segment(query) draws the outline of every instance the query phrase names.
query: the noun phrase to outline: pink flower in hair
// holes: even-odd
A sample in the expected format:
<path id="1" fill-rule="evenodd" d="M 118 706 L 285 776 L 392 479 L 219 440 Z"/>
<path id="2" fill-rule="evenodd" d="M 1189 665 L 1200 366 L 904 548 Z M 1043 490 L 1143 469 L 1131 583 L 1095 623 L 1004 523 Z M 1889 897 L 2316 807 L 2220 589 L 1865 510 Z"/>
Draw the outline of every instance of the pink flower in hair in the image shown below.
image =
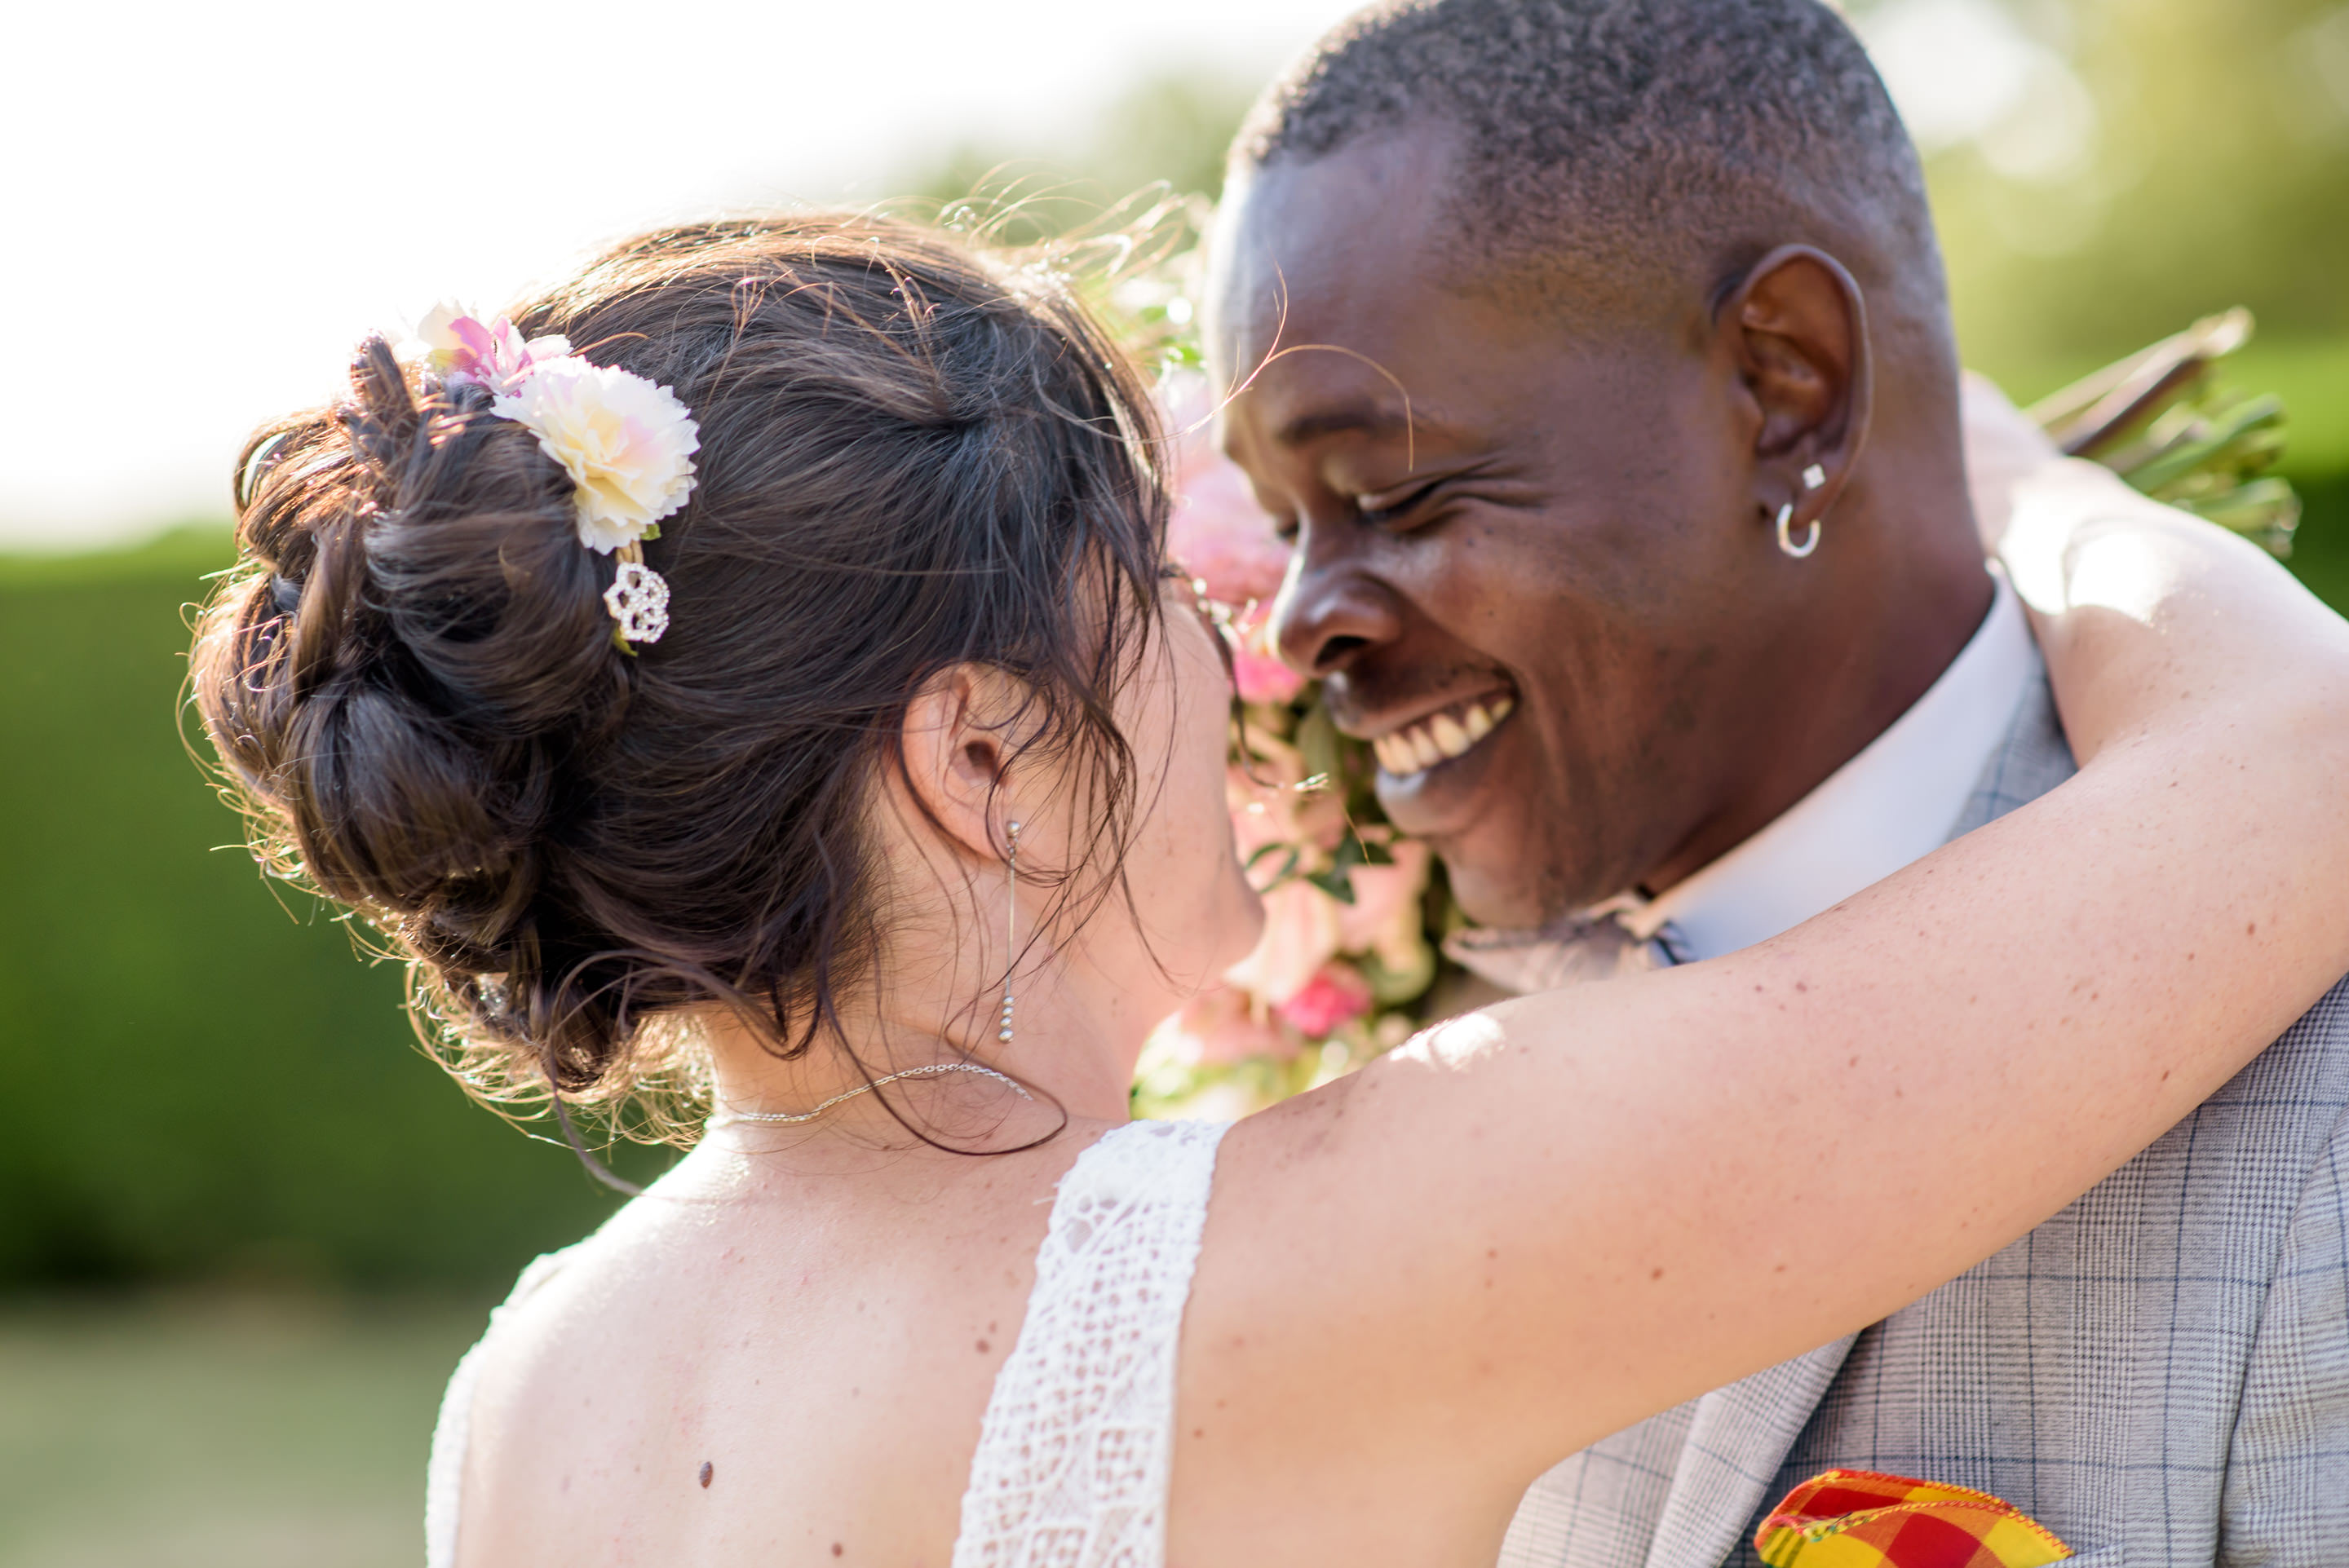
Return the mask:
<path id="1" fill-rule="evenodd" d="M 453 304 L 444 302 L 426 315 L 416 332 L 429 352 L 428 364 L 450 382 L 483 386 L 502 397 L 511 396 L 540 366 L 572 354 L 569 340 L 556 334 L 528 340 L 503 316 L 488 325 Z"/>

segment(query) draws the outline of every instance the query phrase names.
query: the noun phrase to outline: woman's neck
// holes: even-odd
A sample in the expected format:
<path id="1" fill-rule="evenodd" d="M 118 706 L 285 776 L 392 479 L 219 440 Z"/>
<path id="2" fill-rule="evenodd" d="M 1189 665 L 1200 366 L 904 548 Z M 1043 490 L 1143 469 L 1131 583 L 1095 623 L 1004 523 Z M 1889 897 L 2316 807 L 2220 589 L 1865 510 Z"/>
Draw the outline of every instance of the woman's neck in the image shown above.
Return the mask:
<path id="1" fill-rule="evenodd" d="M 730 1015 L 712 1016 L 707 1030 L 719 1113 L 799 1116 L 838 1096 L 848 1095 L 821 1119 L 848 1130 L 892 1120 L 891 1109 L 864 1087 L 893 1074 L 913 1074 L 884 1087 L 902 1110 L 936 1102 L 964 1112 L 988 1102 L 1016 1099 L 1015 1084 L 1040 1103 L 1081 1120 L 1116 1122 L 1126 1119 L 1130 1087 L 1142 1043 L 1157 1016 L 1140 1016 L 1137 997 L 1082 966 L 1041 958 L 1033 971 L 1014 979 L 1008 1042 L 996 995 L 964 1000 L 953 1008 L 901 995 L 885 1007 L 864 996 L 842 1008 L 835 1027 L 820 1028 L 807 1050 L 787 1058 L 777 1054 L 767 1037 Z"/>

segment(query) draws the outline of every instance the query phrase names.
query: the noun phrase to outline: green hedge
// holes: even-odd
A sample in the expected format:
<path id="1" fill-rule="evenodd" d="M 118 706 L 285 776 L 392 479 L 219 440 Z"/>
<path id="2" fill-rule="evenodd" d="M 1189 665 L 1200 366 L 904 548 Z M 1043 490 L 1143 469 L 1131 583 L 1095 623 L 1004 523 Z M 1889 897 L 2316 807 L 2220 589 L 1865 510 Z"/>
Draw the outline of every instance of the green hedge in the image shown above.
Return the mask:
<path id="1" fill-rule="evenodd" d="M 0 564 L 1 820 L 8 825 L 0 882 L 0 1070 L 10 1127 L 0 1145 L 0 1284 L 260 1274 L 347 1284 L 494 1284 L 533 1253 L 583 1234 L 612 1204 L 564 1150 L 532 1140 L 468 1101 L 419 1050 L 400 1012 L 398 972 L 356 961 L 349 932 L 325 911 L 262 880 L 241 847 L 241 824 L 203 786 L 173 724 L 187 639 L 186 608 L 228 552 L 222 532 L 188 530 L 133 553 Z M 2349 471 L 2300 478 L 2310 505 L 2295 567 L 2334 604 L 2349 611 Z"/>
<path id="2" fill-rule="evenodd" d="M 2319 475 L 2293 474 L 2307 509 L 2290 564 L 2297 575 L 2331 605 L 2349 615 L 2349 469 Z"/>
<path id="3" fill-rule="evenodd" d="M 0 566 L 0 727 L 9 760 L 0 770 L 0 820 L 8 824 L 0 895 L 0 1069 L 10 1126 L 0 1144 L 0 1282 L 58 1282 L 220 1274 L 291 1275 L 361 1284 L 399 1281 L 484 1284 L 592 1226 L 609 1203 L 566 1150 L 533 1142 L 470 1102 L 419 1050 L 399 1010 L 399 975 L 354 961 L 349 931 L 285 889 L 265 885 L 241 845 L 241 823 L 205 787 L 172 722 L 187 646 L 186 607 L 229 552 L 223 531 L 181 532 L 130 554 Z"/>

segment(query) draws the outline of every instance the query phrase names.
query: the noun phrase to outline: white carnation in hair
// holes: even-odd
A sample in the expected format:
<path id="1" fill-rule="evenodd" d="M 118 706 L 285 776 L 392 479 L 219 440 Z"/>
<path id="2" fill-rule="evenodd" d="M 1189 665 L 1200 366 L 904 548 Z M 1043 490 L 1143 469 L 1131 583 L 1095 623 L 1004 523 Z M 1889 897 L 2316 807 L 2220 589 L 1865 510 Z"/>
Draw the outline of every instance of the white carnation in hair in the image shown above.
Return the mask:
<path id="1" fill-rule="evenodd" d="M 498 397 L 492 412 L 527 426 L 545 452 L 562 465 L 576 485 L 576 525 L 582 543 L 604 554 L 650 536 L 656 524 L 684 506 L 695 485 L 692 455 L 698 448 L 698 428 L 690 413 L 668 388 L 616 367 L 595 366 L 575 356 L 540 362 L 510 395 Z"/>

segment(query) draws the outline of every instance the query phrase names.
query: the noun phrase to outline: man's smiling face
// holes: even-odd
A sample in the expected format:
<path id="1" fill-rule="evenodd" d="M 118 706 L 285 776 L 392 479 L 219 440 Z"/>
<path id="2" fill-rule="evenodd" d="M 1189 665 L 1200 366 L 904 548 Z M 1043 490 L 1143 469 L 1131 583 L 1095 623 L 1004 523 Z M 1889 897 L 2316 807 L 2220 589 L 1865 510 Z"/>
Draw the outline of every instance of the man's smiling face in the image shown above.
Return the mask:
<path id="1" fill-rule="evenodd" d="M 1319 677 L 1340 727 L 1371 742 L 1380 758 L 1379 797 L 1398 828 L 1433 841 L 1465 910 L 1487 923 L 1529 924 L 1640 882 L 1682 875 L 1726 846 L 1706 842 L 1737 790 L 1753 787 L 1802 669 L 1798 606 L 1755 515 L 1751 459 L 1755 428 L 1698 300 L 1679 312 L 1610 308 L 1574 324 L 1465 290 L 1444 251 L 1447 152 L 1440 137 L 1362 141 L 1316 161 L 1260 170 L 1218 232 L 1210 346 L 1220 381 L 1239 387 L 1222 414 L 1222 440 L 1296 550 L 1275 614 L 1283 655 Z"/>

